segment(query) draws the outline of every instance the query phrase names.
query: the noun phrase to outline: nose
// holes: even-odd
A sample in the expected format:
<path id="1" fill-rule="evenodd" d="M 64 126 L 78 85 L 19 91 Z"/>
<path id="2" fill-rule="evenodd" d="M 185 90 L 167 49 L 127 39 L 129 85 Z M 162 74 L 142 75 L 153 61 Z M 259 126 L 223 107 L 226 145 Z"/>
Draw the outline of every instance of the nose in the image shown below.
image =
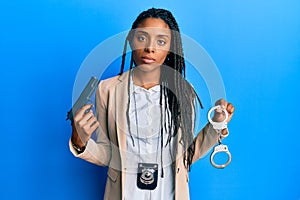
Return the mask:
<path id="1" fill-rule="evenodd" d="M 146 47 L 145 45 L 144 51 L 148 53 L 154 53 L 156 49 L 154 44 L 152 43 L 154 42 L 149 41 L 148 43 L 147 41 Z"/>

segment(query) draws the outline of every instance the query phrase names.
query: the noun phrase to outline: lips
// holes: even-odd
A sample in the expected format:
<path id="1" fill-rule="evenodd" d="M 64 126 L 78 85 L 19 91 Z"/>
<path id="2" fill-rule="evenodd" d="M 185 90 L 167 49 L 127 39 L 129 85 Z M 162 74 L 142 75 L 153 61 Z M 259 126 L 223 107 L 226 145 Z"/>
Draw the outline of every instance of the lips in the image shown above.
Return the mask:
<path id="1" fill-rule="evenodd" d="M 151 57 L 145 56 L 144 57 L 143 55 L 142 60 L 145 64 L 150 64 L 155 62 L 155 59 Z"/>

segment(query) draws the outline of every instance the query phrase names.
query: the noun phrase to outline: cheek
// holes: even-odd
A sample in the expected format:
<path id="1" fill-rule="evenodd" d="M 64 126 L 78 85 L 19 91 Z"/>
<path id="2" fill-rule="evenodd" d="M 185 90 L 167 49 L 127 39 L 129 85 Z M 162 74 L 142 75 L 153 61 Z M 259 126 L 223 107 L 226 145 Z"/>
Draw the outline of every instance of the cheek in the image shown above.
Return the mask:
<path id="1" fill-rule="evenodd" d="M 167 51 L 162 51 L 160 55 L 160 61 L 163 63 L 168 55 L 169 52 Z"/>
<path id="2" fill-rule="evenodd" d="M 140 50 L 145 48 L 144 44 L 145 45 L 146 44 L 137 41 L 136 39 L 133 39 L 132 43 L 131 41 L 131 45 L 130 45 L 132 50 Z"/>
<path id="3" fill-rule="evenodd" d="M 133 61 L 137 64 L 139 64 L 139 58 L 141 54 L 141 50 L 133 50 L 132 53 L 132 57 Z"/>
<path id="4" fill-rule="evenodd" d="M 162 62 L 164 62 L 164 61 L 170 52 L 170 46 L 171 45 L 167 46 L 160 50 L 160 51 Z"/>
<path id="5" fill-rule="evenodd" d="M 134 49 L 132 52 L 132 58 L 135 63 L 136 63 L 137 55 L 137 53 Z"/>

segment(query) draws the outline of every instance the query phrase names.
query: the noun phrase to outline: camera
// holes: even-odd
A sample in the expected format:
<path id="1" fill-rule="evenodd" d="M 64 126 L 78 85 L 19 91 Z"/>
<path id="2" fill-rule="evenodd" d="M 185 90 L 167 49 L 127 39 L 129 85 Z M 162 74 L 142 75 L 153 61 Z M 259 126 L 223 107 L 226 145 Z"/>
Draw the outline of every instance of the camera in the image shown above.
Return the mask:
<path id="1" fill-rule="evenodd" d="M 137 180 L 137 184 L 138 188 L 145 190 L 153 190 L 157 187 L 158 171 L 158 164 L 154 163 L 138 163 L 138 169 Z"/>

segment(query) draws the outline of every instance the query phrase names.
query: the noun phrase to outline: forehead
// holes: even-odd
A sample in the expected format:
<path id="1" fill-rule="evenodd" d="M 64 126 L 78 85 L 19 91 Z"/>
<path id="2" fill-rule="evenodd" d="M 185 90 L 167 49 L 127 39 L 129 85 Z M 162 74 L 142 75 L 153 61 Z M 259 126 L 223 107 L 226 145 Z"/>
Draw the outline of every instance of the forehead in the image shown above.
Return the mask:
<path id="1" fill-rule="evenodd" d="M 135 30 L 136 34 L 138 32 L 145 32 L 152 35 L 164 35 L 169 36 L 171 35 L 171 31 L 169 27 L 162 19 L 158 18 L 147 18 L 141 22 L 137 27 Z"/>

